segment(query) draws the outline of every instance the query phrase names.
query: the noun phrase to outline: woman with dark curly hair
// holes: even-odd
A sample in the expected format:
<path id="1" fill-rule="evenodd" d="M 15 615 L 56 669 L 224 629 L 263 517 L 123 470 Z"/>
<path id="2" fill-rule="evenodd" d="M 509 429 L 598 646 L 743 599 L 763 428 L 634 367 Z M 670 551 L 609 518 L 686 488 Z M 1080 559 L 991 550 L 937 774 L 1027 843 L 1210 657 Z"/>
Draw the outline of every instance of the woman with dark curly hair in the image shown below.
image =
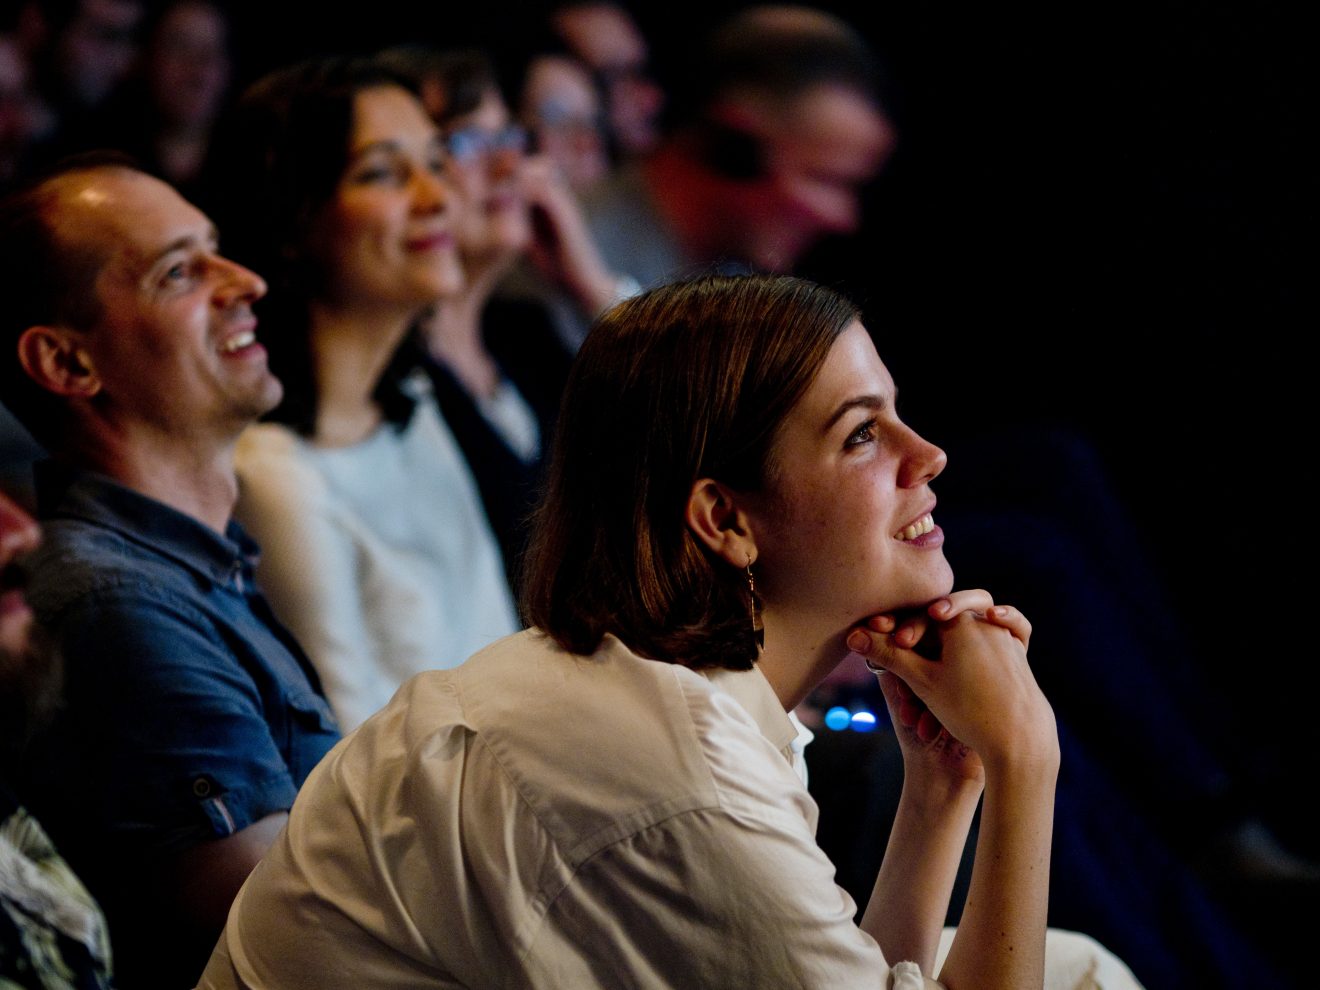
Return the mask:
<path id="1" fill-rule="evenodd" d="M 464 285 L 455 232 L 457 212 L 443 139 L 406 78 L 370 61 L 326 58 L 281 70 L 256 83 L 242 98 L 231 128 L 218 138 L 216 166 L 226 197 L 212 212 L 226 232 L 227 250 L 264 274 L 271 287 L 261 313 L 271 368 L 284 383 L 284 399 L 269 419 L 243 435 L 236 458 L 242 493 L 235 513 L 264 546 L 259 575 L 273 605 L 311 657 L 336 716 L 346 732 L 386 703 L 402 682 L 420 670 L 453 666 L 484 645 L 519 628 L 503 563 L 469 467 L 437 405 L 408 338 L 426 310 Z"/>

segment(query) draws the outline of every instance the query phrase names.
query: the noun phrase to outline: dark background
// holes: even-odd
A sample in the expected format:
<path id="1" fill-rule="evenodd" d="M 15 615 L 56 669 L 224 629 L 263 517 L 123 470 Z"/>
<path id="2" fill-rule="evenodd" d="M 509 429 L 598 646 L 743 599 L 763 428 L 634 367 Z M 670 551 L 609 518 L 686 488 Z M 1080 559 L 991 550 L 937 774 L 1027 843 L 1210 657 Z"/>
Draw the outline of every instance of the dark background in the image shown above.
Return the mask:
<path id="1" fill-rule="evenodd" d="M 904 394 L 903 414 L 935 441 L 972 423 L 991 431 L 1035 419 L 1065 422 L 1095 444 L 1195 646 L 1195 664 L 1230 698 L 1238 718 L 1223 727 L 1258 750 L 1263 785 L 1282 803 L 1295 801 L 1294 778 L 1308 777 L 1312 761 L 1306 724 L 1319 680 L 1311 647 L 1314 545 L 1309 478 L 1311 372 L 1303 335 L 1316 317 L 1303 300 L 1304 189 L 1302 55 L 1304 33 L 1285 4 L 1155 2 L 1093 5 L 886 4 L 859 8 L 824 3 L 864 31 L 888 66 L 887 102 L 900 131 L 899 151 L 867 196 L 867 224 L 859 237 L 822 246 L 804 268 L 857 297 Z M 348 16 L 305 2 L 276 5 L 245 0 L 234 7 L 242 80 L 296 56 L 413 41 L 506 49 L 517 44 L 534 18 L 535 5 L 501 2 L 461 5 L 378 0 Z M 679 78 L 687 45 L 735 3 L 675 1 L 635 6 L 662 82 Z"/>
<path id="2" fill-rule="evenodd" d="M 863 234 L 818 250 L 805 269 L 856 296 L 904 393 L 904 413 L 938 441 L 945 424 L 1054 418 L 1085 432 L 1101 451 L 1136 525 L 1205 650 L 1208 675 L 1244 681 L 1270 733 L 1284 729 L 1272 707 L 1302 714 L 1317 681 L 1307 647 L 1313 541 L 1307 502 L 1299 493 L 1310 450 L 1301 399 L 1310 375 L 1302 333 L 1317 321 L 1302 299 L 1304 201 L 1302 30 L 1284 4 L 1154 2 L 1101 5 L 867 5 L 821 4 L 855 23 L 882 54 L 889 74 L 887 101 L 901 131 L 898 152 L 870 193 Z M 402 41 L 511 47 L 532 19 L 533 5 L 499 2 L 463 5 L 378 1 L 352 15 L 329 15 L 320 3 L 263 4 L 242 0 L 235 6 L 242 78 L 302 54 L 373 48 Z M 662 80 L 681 74 L 683 52 L 697 33 L 740 3 L 678 1 L 635 6 Z"/>

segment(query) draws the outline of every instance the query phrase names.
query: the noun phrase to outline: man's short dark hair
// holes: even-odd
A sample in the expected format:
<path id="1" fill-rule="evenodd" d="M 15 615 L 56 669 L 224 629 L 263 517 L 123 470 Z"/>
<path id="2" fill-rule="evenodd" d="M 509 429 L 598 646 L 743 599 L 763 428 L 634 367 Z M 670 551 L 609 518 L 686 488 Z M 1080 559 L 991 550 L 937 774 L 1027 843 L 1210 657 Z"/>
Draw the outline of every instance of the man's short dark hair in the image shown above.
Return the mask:
<path id="1" fill-rule="evenodd" d="M 0 200 L 0 277 L 5 305 L 0 310 L 0 396 L 16 417 L 37 439 L 48 445 L 54 425 L 62 419 L 62 402 L 30 379 L 18 360 L 17 343 L 29 326 L 60 325 L 80 330 L 91 327 L 100 317 L 100 308 L 94 284 L 105 260 L 103 252 L 85 244 L 69 243 L 58 238 L 50 213 L 61 181 L 72 176 L 110 169 L 138 170 L 130 157 L 109 153 L 95 153 L 67 159 L 34 177 Z"/>
<path id="2" fill-rule="evenodd" d="M 816 85 L 834 85 L 855 91 L 878 105 L 881 70 L 876 55 L 860 33 L 835 16 L 811 8 L 783 6 L 760 6 L 741 11 L 716 28 L 698 49 L 692 65 L 676 83 L 672 104 L 672 120 L 676 125 L 703 121 L 711 107 L 735 93 L 753 92 L 772 100 L 787 103 Z"/>

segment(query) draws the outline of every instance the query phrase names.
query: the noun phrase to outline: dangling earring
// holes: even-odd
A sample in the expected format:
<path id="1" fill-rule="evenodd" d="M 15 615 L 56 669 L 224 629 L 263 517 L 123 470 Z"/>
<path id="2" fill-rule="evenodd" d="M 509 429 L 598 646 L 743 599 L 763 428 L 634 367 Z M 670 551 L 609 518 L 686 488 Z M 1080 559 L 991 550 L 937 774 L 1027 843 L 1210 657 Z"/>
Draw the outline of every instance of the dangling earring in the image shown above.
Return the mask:
<path id="1" fill-rule="evenodd" d="M 749 591 L 749 603 L 751 627 L 758 650 L 764 649 L 764 630 L 757 609 L 754 576 L 752 570 L 752 562 L 749 555 L 746 571 Z"/>

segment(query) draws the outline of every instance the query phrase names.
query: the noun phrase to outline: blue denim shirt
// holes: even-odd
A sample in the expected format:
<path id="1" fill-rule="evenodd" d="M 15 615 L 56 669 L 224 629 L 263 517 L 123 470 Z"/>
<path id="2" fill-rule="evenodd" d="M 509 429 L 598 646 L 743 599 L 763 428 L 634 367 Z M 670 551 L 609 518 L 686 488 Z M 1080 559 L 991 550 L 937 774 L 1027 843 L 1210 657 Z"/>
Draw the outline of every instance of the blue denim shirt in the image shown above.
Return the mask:
<path id="1" fill-rule="evenodd" d="M 29 602 L 56 639 L 66 667 L 66 706 L 34 756 L 27 800 L 77 867 L 93 852 L 92 875 L 121 855 L 168 852 L 238 831 L 265 816 L 288 809 L 307 774 L 340 736 L 307 657 L 273 615 L 252 579 L 257 548 L 234 522 L 223 536 L 185 514 L 100 476 L 47 463 L 37 467 L 37 493 L 45 540 L 31 561 Z"/>

